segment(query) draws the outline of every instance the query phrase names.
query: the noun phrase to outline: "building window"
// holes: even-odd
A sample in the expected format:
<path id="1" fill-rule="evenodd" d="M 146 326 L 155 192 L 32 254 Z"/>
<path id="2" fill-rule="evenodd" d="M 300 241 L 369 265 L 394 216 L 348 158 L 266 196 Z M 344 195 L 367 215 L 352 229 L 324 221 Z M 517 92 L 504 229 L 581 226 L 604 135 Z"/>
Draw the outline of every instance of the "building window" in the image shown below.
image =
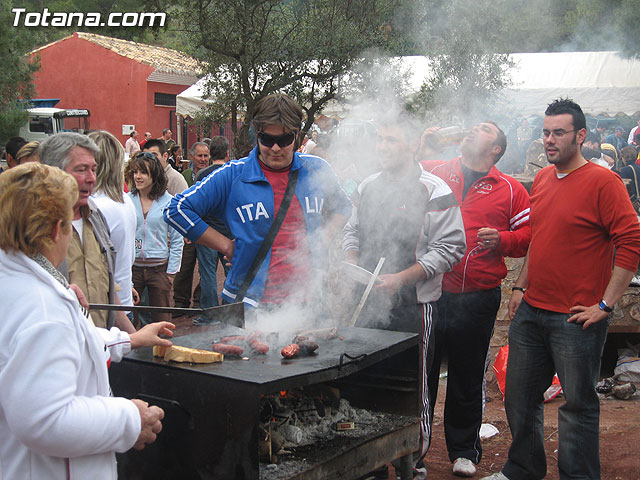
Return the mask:
<path id="1" fill-rule="evenodd" d="M 157 106 L 161 106 L 176 107 L 176 94 L 170 94 L 162 93 L 154 92 L 154 104 Z"/>

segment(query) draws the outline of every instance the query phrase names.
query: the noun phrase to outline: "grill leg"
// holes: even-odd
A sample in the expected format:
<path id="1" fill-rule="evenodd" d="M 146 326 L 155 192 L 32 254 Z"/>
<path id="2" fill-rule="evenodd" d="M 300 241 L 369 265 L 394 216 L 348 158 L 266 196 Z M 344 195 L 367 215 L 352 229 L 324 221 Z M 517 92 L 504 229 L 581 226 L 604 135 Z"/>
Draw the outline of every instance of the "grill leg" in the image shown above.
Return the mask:
<path id="1" fill-rule="evenodd" d="M 399 459 L 400 467 L 400 476 L 401 480 L 411 480 L 413 477 L 413 455 L 409 454 L 409 455 L 404 456 Z"/>

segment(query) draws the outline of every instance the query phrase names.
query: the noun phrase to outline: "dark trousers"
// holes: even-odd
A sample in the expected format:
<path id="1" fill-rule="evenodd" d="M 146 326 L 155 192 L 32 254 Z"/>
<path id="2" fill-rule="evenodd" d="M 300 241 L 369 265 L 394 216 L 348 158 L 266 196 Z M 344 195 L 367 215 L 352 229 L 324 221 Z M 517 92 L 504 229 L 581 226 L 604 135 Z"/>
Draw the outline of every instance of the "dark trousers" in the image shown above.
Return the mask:
<path id="1" fill-rule="evenodd" d="M 437 322 L 436 318 L 439 314 L 434 303 L 420 304 L 413 304 L 396 306 L 390 309 L 378 309 L 377 317 L 374 312 L 370 312 L 370 317 L 361 315 L 355 325 L 360 327 L 416 333 L 420 334 L 420 360 L 418 373 L 420 377 L 419 385 L 420 391 L 420 435 L 417 459 L 420 463 L 428 450 L 431 437 L 431 422 L 433 409 L 430 403 L 429 381 L 427 377 L 433 361 L 435 343 L 433 329 Z"/>
<path id="2" fill-rule="evenodd" d="M 440 369 L 443 359 L 447 357 L 448 371 L 444 419 L 445 436 L 449 457 L 452 462 L 461 457 L 470 459 L 476 464 L 480 462 L 482 452 L 479 435 L 483 411 L 483 381 L 485 373 L 485 362 L 495 322 L 496 315 L 500 305 L 501 290 L 497 287 L 489 290 L 456 294 L 444 292 L 437 303 L 438 317 L 435 327 L 435 346 L 434 359 L 428 376 L 431 410 L 431 419 L 437 395 Z"/>
<path id="3" fill-rule="evenodd" d="M 191 301 L 193 282 L 197 257 L 196 248 L 195 243 L 185 243 L 183 249 L 180 271 L 175 276 L 173 289 L 174 293 L 173 296 L 175 306 L 181 308 L 191 308 Z M 200 286 L 198 285 L 193 293 L 193 307 L 198 309 L 200 302 Z"/>
<path id="4" fill-rule="evenodd" d="M 166 272 L 167 264 L 154 267 L 146 267 L 132 266 L 132 280 L 136 291 L 142 292 L 146 286 L 148 292 L 150 306 L 170 307 L 171 289 L 171 283 Z M 151 314 L 152 322 L 166 321 L 170 321 L 172 316 L 168 313 L 159 313 L 155 312 Z M 138 324 L 138 314 L 134 313 L 135 324 Z"/>

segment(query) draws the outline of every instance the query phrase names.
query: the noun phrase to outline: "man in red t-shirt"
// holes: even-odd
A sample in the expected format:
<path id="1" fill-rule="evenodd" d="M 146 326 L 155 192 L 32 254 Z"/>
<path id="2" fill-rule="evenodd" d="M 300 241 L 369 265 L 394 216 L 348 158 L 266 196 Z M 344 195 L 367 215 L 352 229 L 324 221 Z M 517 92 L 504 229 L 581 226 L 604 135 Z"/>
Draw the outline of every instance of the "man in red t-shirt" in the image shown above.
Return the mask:
<path id="1" fill-rule="evenodd" d="M 144 138 L 139 144 L 140 149 L 142 150 L 147 141 L 151 139 L 152 137 L 151 133 L 147 131 L 144 135 Z"/>
<path id="2" fill-rule="evenodd" d="M 621 179 L 616 173 L 583 159 L 580 148 L 586 136 L 586 121 L 581 108 L 571 100 L 563 99 L 549 104 L 543 124 L 544 147 L 550 165 L 537 174 L 531 190 L 531 242 L 527 256 L 509 304 L 509 313 L 512 319 L 509 335 L 510 350 L 507 370 L 505 405 L 513 440 L 507 462 L 500 472 L 485 479 L 541 479 L 547 475 L 543 433 L 543 395 L 557 370 L 566 400 L 559 410 L 558 426 L 559 436 L 558 468 L 561 478 L 600 479 L 599 446 L 599 401 L 595 388 L 611 310 L 628 286 L 637 268 L 640 257 L 640 226 Z"/>

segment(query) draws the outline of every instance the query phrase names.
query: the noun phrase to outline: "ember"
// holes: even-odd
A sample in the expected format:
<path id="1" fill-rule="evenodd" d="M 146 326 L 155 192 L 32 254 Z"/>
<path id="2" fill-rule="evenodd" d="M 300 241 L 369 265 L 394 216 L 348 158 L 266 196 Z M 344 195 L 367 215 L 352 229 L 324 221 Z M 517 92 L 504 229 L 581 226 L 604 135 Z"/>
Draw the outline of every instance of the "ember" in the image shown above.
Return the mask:
<path id="1" fill-rule="evenodd" d="M 261 401 L 261 412 L 272 412 L 267 422 L 262 424 L 262 429 L 266 432 L 271 432 L 271 441 L 275 436 L 279 441 L 281 436 L 285 441 L 280 451 L 274 448 L 264 450 L 272 450 L 269 460 L 277 459 L 276 455 L 286 456 L 292 454 L 291 449 L 298 447 L 311 446 L 318 443 L 329 442 L 335 438 L 343 435 L 348 431 L 356 430 L 355 435 L 360 436 L 365 435 L 375 430 L 375 425 L 383 419 L 386 415 L 378 413 L 373 413 L 365 409 L 356 409 L 352 407 L 348 400 L 340 397 L 339 389 L 323 385 L 317 385 L 305 390 L 297 389 L 293 392 L 283 391 L 278 395 L 264 396 Z"/>

